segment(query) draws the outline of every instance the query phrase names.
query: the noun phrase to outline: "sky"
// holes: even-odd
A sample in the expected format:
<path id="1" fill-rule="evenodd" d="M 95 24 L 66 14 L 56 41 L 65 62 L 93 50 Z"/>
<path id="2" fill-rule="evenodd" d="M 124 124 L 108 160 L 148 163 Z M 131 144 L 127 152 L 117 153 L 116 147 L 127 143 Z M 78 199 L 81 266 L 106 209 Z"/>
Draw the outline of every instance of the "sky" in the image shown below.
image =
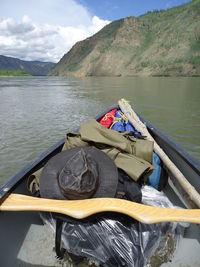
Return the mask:
<path id="1" fill-rule="evenodd" d="M 0 0 L 0 55 L 15 57 L 25 60 L 38 60 L 43 61 L 58 62 L 63 55 L 68 52 L 75 43 L 88 37 L 97 32 L 110 22 L 124 17 L 133 16 L 137 17 L 149 11 L 164 9 L 168 9 L 174 6 L 177 6 L 189 2 L 189 0 Z"/>

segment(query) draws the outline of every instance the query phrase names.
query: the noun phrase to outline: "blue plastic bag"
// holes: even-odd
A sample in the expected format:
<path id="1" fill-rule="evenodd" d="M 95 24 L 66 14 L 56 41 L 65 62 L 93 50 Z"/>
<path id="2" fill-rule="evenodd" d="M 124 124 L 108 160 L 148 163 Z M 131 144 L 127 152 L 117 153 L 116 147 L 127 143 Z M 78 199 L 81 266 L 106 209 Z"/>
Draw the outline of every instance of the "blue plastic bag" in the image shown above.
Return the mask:
<path id="1" fill-rule="evenodd" d="M 115 117 L 119 119 L 117 122 L 116 121 L 112 127 L 112 131 L 113 130 L 120 132 L 128 132 L 139 133 L 130 123 L 128 120 L 126 120 L 123 118 L 121 110 L 118 110 L 116 113 Z"/>
<path id="2" fill-rule="evenodd" d="M 158 190 L 159 184 L 161 173 L 161 161 L 157 154 L 154 151 L 153 153 L 153 164 L 154 170 L 152 174 L 148 177 L 148 184 L 152 186 L 153 187 Z"/>

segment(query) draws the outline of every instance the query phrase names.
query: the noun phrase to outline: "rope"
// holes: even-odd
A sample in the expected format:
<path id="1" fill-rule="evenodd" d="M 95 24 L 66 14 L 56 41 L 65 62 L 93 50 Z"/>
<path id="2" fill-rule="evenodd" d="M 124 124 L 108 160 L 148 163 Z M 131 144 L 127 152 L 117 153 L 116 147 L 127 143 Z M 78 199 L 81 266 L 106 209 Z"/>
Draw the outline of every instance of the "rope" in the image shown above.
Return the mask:
<path id="1" fill-rule="evenodd" d="M 118 111 L 118 114 L 121 116 L 119 118 L 115 117 L 112 115 L 113 117 L 113 122 L 109 128 L 111 129 L 114 125 L 115 124 L 118 122 L 120 123 L 120 122 L 124 121 L 125 125 L 126 124 L 128 123 L 128 119 L 125 115 L 125 114 L 120 111 Z M 106 113 L 105 117 L 107 115 Z"/>

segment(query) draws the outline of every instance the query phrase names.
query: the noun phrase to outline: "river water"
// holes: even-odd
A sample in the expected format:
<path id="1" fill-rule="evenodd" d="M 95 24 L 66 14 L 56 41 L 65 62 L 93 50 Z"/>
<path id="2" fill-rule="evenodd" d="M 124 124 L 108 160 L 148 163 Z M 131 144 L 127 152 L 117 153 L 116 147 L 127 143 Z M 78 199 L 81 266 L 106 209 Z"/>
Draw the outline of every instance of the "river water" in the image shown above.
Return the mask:
<path id="1" fill-rule="evenodd" d="M 83 121 L 87 119 L 92 118 L 102 111 L 109 105 L 116 103 L 118 99 L 123 98 L 129 99 L 134 109 L 141 115 L 152 124 L 171 139 L 181 146 L 195 158 L 200 161 L 200 77 L 184 78 L 152 77 L 148 78 L 132 77 L 125 78 L 121 77 L 90 77 L 82 79 L 51 77 L 31 77 L 21 78 L 0 78 L 0 185 L 4 182 L 26 164 L 50 146 L 65 136 L 66 132 L 71 130 Z"/>

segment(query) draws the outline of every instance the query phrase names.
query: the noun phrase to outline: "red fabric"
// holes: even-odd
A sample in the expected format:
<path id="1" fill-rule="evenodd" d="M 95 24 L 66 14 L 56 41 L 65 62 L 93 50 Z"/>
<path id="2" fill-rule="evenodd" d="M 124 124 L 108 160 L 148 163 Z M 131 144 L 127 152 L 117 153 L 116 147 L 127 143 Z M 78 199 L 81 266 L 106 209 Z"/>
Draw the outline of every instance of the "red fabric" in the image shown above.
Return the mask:
<path id="1" fill-rule="evenodd" d="M 110 111 L 104 115 L 100 121 L 100 124 L 106 127 L 107 128 L 109 128 L 113 122 L 117 109 L 114 109 Z"/>

